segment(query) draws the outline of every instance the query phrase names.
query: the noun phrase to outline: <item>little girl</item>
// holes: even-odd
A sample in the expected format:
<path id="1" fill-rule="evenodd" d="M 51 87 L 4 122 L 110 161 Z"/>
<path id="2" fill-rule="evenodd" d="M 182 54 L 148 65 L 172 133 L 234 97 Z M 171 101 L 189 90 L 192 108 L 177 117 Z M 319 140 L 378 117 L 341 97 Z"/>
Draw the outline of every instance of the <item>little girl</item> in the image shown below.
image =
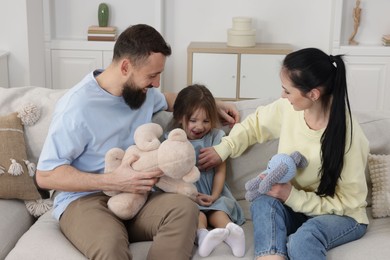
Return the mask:
<path id="1" fill-rule="evenodd" d="M 197 202 L 200 210 L 197 234 L 198 252 L 200 256 L 205 257 L 209 255 L 219 243 L 225 242 L 229 245 L 233 252 L 234 256 L 241 257 L 245 254 L 245 237 L 243 229 L 240 227 L 245 221 L 242 210 L 225 183 L 226 168 L 226 164 L 224 163 L 213 169 L 201 172 L 201 177 L 195 184 L 198 190 Z M 213 146 L 220 143 L 221 139 L 224 135 L 223 131 L 216 128 L 218 124 L 218 113 L 214 97 L 208 89 L 202 85 L 190 85 L 179 92 L 174 104 L 173 117 L 171 124 L 171 129 L 179 127 L 185 130 L 188 138 L 194 147 L 198 159 L 200 149 Z M 208 227 L 214 228 L 209 231 Z"/>

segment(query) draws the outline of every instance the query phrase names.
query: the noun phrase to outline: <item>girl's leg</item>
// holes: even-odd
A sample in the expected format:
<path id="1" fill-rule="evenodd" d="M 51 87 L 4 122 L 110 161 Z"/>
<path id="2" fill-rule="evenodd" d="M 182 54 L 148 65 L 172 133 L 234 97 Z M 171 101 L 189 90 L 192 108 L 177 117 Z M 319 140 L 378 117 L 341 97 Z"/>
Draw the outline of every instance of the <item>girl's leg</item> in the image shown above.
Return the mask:
<path id="1" fill-rule="evenodd" d="M 331 215 L 323 215 L 321 216 L 313 217 L 306 221 L 294 234 L 290 235 L 287 243 L 288 255 L 291 260 L 300 259 L 298 260 L 313 259 L 326 259 L 326 252 L 330 249 L 360 238 L 365 234 L 367 225 L 357 223 L 354 219 L 345 216 Z"/>
<path id="2" fill-rule="evenodd" d="M 228 244 L 232 250 L 234 256 L 240 257 L 244 256 L 245 252 L 245 236 L 244 232 L 242 228 L 231 221 L 228 215 L 223 211 L 214 211 L 209 214 L 208 220 L 209 219 L 210 226 L 211 225 L 218 228 L 226 228 L 228 231 L 228 236 L 223 240 Z"/>
<path id="3" fill-rule="evenodd" d="M 199 214 L 198 229 L 198 230 L 201 229 L 207 229 L 208 223 L 207 224 L 207 219 L 206 215 L 202 212 L 200 210 Z"/>
<path id="4" fill-rule="evenodd" d="M 199 220 L 197 234 L 198 252 L 200 256 L 205 257 L 209 255 L 215 248 L 218 244 L 222 243 L 224 239 L 227 235 L 227 231 L 225 229 L 221 228 L 216 228 L 210 231 L 207 228 L 208 224 L 207 217 L 204 212 L 200 212 L 199 215 Z"/>
<path id="5" fill-rule="evenodd" d="M 290 208 L 285 206 L 277 199 L 266 195 L 262 195 L 252 202 L 251 207 L 251 211 L 254 228 L 255 257 L 259 257 L 258 259 L 264 259 L 260 257 L 267 256 L 287 258 L 287 249 L 286 244 L 288 235 L 294 232 L 301 224 L 307 220 L 307 217 L 303 214 L 293 212 Z"/>

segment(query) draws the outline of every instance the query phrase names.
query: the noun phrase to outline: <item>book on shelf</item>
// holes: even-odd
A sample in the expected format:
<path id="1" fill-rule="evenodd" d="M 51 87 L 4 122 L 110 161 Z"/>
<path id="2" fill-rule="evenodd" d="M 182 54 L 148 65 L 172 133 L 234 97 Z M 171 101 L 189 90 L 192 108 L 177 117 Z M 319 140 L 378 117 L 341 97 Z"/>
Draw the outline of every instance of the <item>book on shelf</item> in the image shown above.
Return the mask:
<path id="1" fill-rule="evenodd" d="M 117 36 L 117 31 L 116 27 L 113 26 L 101 27 L 93 25 L 94 26 L 89 26 L 88 31 L 87 37 L 88 41 L 115 41 Z"/>
<path id="2" fill-rule="evenodd" d="M 88 27 L 88 32 L 90 31 L 103 32 L 101 33 L 108 32 L 116 32 L 116 30 L 117 30 L 115 26 L 100 27 L 100 26 L 93 25 Z"/>
<path id="3" fill-rule="evenodd" d="M 88 41 L 114 41 L 116 40 L 116 36 L 92 36 L 88 35 L 88 38 L 87 36 Z"/>

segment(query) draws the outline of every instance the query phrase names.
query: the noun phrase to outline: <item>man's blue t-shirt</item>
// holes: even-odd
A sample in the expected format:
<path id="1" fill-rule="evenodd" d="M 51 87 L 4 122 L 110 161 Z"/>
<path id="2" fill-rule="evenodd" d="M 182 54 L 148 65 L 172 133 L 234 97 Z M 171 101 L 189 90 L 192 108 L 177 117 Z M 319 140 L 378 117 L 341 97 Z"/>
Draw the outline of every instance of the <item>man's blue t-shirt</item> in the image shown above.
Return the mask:
<path id="1" fill-rule="evenodd" d="M 107 151 L 114 147 L 125 149 L 134 144 L 133 137 L 135 129 L 140 125 L 151 122 L 153 114 L 161 110 L 167 109 L 166 99 L 162 93 L 154 88 L 148 90 L 145 102 L 139 109 L 133 110 L 127 105 L 122 97 L 113 96 L 100 87 L 94 77 L 103 71 L 94 71 L 89 74 L 79 83 L 67 92 L 57 103 L 47 137 L 40 156 L 37 168 L 42 171 L 48 171 L 62 165 L 70 165 L 81 171 L 92 173 L 103 173 L 105 163 L 104 158 Z M 74 200 L 93 192 L 62 192 L 55 197 L 53 215 L 57 220 L 69 204 Z"/>

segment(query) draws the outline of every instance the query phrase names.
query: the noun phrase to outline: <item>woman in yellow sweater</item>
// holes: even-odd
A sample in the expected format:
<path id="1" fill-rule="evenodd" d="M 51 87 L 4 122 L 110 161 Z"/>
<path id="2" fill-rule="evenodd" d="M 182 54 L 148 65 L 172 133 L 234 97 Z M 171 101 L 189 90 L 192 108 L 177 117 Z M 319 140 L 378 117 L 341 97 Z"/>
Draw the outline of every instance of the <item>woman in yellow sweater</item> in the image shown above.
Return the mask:
<path id="1" fill-rule="evenodd" d="M 260 259 L 326 259 L 326 253 L 329 249 L 360 238 L 365 234 L 368 222 L 366 211 L 366 201 L 367 189 L 365 177 L 365 170 L 369 148 L 368 141 L 360 127 L 351 114 L 347 91 L 345 65 L 341 56 L 330 56 L 315 48 L 307 48 L 288 54 L 284 60 L 280 75 L 282 84 L 282 98 L 266 106 L 259 107 L 253 114 L 234 126 L 229 135 L 218 145 L 202 150 L 199 159 L 200 167 L 207 169 L 220 163 L 229 157 L 238 157 L 251 145 L 279 138 L 278 152 L 289 154 L 294 151 L 300 151 L 309 161 L 308 167 L 298 170 L 296 176 L 290 183 L 273 185 L 272 189 L 252 202 L 251 210 L 254 226 L 255 258 Z"/>

